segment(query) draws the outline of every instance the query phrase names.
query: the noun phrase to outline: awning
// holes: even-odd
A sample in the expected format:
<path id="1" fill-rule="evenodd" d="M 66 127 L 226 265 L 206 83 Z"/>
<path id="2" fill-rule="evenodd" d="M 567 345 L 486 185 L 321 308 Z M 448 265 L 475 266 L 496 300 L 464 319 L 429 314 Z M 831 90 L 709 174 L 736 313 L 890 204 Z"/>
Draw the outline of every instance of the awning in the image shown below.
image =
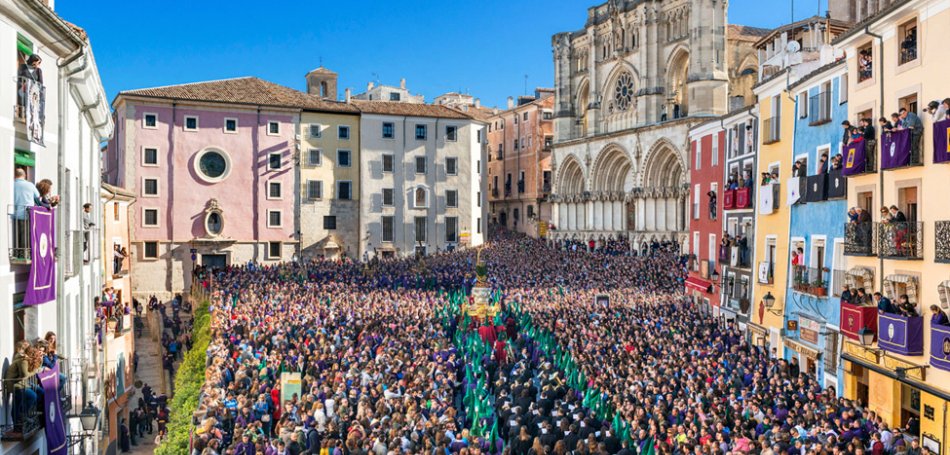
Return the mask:
<path id="1" fill-rule="evenodd" d="M 702 292 L 707 293 L 711 293 L 713 285 L 711 281 L 696 277 L 687 277 L 685 284 L 687 288 L 696 290 Z"/>
<path id="2" fill-rule="evenodd" d="M 789 339 L 785 339 L 785 346 L 794 351 L 816 359 L 819 358 L 820 352 L 816 349 L 805 345 L 805 344 Z"/>
<path id="3" fill-rule="evenodd" d="M 326 242 L 323 247 L 323 248 L 328 250 L 331 249 L 340 249 L 339 245 L 335 242 L 331 240 L 331 241 Z"/>

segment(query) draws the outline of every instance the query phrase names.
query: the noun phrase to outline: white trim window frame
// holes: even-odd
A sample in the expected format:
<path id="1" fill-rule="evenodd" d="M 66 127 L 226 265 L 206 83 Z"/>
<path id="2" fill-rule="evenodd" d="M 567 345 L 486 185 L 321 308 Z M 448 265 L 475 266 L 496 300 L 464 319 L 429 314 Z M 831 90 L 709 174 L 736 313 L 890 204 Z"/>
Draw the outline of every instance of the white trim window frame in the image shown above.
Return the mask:
<path id="1" fill-rule="evenodd" d="M 280 136 L 280 122 L 272 120 L 267 122 L 266 129 L 266 136 Z M 276 131 L 271 127 L 276 127 Z"/>
<path id="2" fill-rule="evenodd" d="M 322 138 L 322 129 L 323 131 L 322 125 L 318 124 L 308 124 L 308 138 Z"/>
<path id="3" fill-rule="evenodd" d="M 270 180 L 266 182 L 266 200 L 283 200 L 283 193 L 282 182 L 274 180 Z M 272 196 L 272 190 L 276 188 L 277 196 Z"/>
<path id="4" fill-rule="evenodd" d="M 154 112 L 144 112 L 142 119 L 142 129 L 158 129 L 158 114 Z M 148 118 L 153 116 L 154 124 L 151 126 L 148 125 Z"/>
<path id="5" fill-rule="evenodd" d="M 160 255 L 159 248 L 159 242 L 155 241 L 142 241 L 142 259 L 151 261 L 158 260 Z M 155 244 L 155 255 L 149 255 L 148 253 L 148 244 Z"/>
<path id="6" fill-rule="evenodd" d="M 195 115 L 187 115 L 183 117 L 183 131 L 192 132 L 197 132 L 200 128 L 199 117 Z M 192 128 L 189 127 L 189 120 L 194 120 L 194 127 Z"/>
<path id="7" fill-rule="evenodd" d="M 458 159 L 455 157 L 446 157 L 446 165 L 445 167 L 446 171 L 446 175 L 453 176 L 458 175 Z M 453 164 L 451 167 L 451 173 L 449 164 L 450 160 Z"/>
<path id="8" fill-rule="evenodd" d="M 160 222 L 160 212 L 158 208 L 150 207 L 142 207 L 142 211 L 141 213 L 142 217 L 141 222 L 142 227 L 147 228 L 159 228 L 161 223 Z M 147 223 L 148 217 L 148 212 L 154 212 L 155 218 L 155 223 Z"/>
<path id="9" fill-rule="evenodd" d="M 394 172 L 395 162 L 395 158 L 394 154 L 390 153 L 383 153 L 381 159 L 381 168 L 383 173 L 390 173 L 390 174 Z M 389 158 L 389 167 L 387 170 L 386 161 L 387 158 Z"/>
<path id="10" fill-rule="evenodd" d="M 310 148 L 308 150 L 307 159 L 306 163 L 307 167 L 318 167 L 322 166 L 322 150 L 318 148 Z M 316 159 L 313 158 L 316 157 Z"/>
<path id="11" fill-rule="evenodd" d="M 338 125 L 338 140 L 350 140 L 350 126 L 348 125 Z M 345 135 L 344 133 L 345 130 Z"/>
<path id="12" fill-rule="evenodd" d="M 141 161 L 143 167 L 157 167 L 159 166 L 158 162 L 158 158 L 159 150 L 157 147 L 152 147 L 142 146 Z M 148 162 L 148 151 L 153 150 L 155 154 L 155 159 L 153 163 Z"/>
<path id="13" fill-rule="evenodd" d="M 351 180 L 337 180 L 335 199 L 342 200 L 353 200 L 353 186 Z M 348 185 L 347 198 L 342 198 L 341 195 L 342 192 L 341 189 L 344 184 Z"/>
<path id="14" fill-rule="evenodd" d="M 238 118 L 232 117 L 225 117 L 223 121 L 223 126 L 222 126 L 224 134 L 238 134 L 239 123 Z M 233 122 L 234 126 L 234 129 L 229 129 L 228 126 L 229 122 Z"/>
<path id="15" fill-rule="evenodd" d="M 270 153 L 268 156 L 268 170 L 280 170 L 282 167 L 282 153 Z M 277 165 L 274 165 L 275 161 L 274 158 L 277 157 L 276 161 Z"/>
<path id="16" fill-rule="evenodd" d="M 280 260 L 282 256 L 282 252 L 283 248 L 282 242 L 278 241 L 268 241 L 266 245 L 266 259 L 271 260 Z M 275 255 L 272 249 L 275 245 L 278 249 L 278 254 Z"/>
<path id="17" fill-rule="evenodd" d="M 267 216 L 266 223 L 266 227 L 272 229 L 279 229 L 283 227 L 282 210 L 276 209 L 268 209 L 266 212 Z M 278 216 L 278 223 L 276 224 L 272 223 L 272 215 L 276 213 Z"/>
<path id="18" fill-rule="evenodd" d="M 458 190 L 454 189 L 447 189 L 445 192 L 446 204 L 446 208 L 458 208 Z M 450 198 L 450 194 L 453 196 Z"/>
<path id="19" fill-rule="evenodd" d="M 352 151 L 349 149 L 337 149 L 337 160 L 336 167 L 347 168 L 352 167 Z M 342 158 L 345 154 L 346 158 L 346 162 L 344 165 Z"/>
<path id="20" fill-rule="evenodd" d="M 159 179 L 155 177 L 142 177 L 142 198 L 158 198 L 160 193 L 159 188 Z M 153 181 L 154 185 L 154 192 L 148 192 L 148 183 Z"/>
<path id="21" fill-rule="evenodd" d="M 459 127 L 456 125 L 446 125 L 446 142 L 458 142 L 458 135 Z"/>
<path id="22" fill-rule="evenodd" d="M 323 200 L 323 180 L 307 180 L 307 184 L 306 188 L 307 194 L 307 200 L 312 201 Z"/>

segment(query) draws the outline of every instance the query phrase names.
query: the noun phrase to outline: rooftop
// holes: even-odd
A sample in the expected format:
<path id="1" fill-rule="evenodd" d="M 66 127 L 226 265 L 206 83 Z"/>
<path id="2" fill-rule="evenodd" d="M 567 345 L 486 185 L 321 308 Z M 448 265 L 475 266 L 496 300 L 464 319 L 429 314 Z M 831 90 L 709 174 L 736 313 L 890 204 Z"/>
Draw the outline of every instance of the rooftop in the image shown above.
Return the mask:
<path id="1" fill-rule="evenodd" d="M 445 106 L 437 105 L 421 104 L 398 102 L 353 100 L 352 104 L 358 108 L 363 114 L 375 114 L 420 117 L 447 118 L 471 120 L 473 116 Z"/>

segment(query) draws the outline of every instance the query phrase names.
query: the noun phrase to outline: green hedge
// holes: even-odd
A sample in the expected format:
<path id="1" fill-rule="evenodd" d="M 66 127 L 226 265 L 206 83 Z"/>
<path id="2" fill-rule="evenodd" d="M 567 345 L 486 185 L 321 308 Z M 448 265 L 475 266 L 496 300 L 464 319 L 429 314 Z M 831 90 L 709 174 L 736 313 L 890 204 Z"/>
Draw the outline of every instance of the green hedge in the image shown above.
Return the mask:
<path id="1" fill-rule="evenodd" d="M 174 385 L 174 395 L 169 404 L 171 413 L 166 440 L 154 450 L 156 455 L 172 455 L 187 454 L 189 447 L 189 434 L 193 427 L 192 422 L 192 417 L 199 405 L 199 398 L 201 387 L 204 382 L 207 351 L 210 340 L 210 324 L 209 303 L 207 300 L 198 304 L 195 310 L 192 334 L 192 348 L 184 353 L 183 360 L 175 376 Z"/>

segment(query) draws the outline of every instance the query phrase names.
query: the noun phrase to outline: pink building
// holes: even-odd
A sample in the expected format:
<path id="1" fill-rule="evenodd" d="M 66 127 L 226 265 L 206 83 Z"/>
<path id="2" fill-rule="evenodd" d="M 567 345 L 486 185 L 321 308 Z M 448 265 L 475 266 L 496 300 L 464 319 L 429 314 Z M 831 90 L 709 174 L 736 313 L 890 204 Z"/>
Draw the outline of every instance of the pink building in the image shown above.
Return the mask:
<path id="1" fill-rule="evenodd" d="M 105 182 L 131 190 L 138 197 L 131 214 L 131 244 L 129 250 L 133 273 L 133 296 L 142 298 L 152 294 L 166 297 L 190 286 L 194 265 L 217 266 L 290 260 L 296 252 L 295 185 L 295 139 L 301 108 L 311 102 L 309 96 L 295 90 L 255 78 L 240 78 L 120 92 L 113 103 L 117 127 L 104 159 L 103 174 Z"/>

